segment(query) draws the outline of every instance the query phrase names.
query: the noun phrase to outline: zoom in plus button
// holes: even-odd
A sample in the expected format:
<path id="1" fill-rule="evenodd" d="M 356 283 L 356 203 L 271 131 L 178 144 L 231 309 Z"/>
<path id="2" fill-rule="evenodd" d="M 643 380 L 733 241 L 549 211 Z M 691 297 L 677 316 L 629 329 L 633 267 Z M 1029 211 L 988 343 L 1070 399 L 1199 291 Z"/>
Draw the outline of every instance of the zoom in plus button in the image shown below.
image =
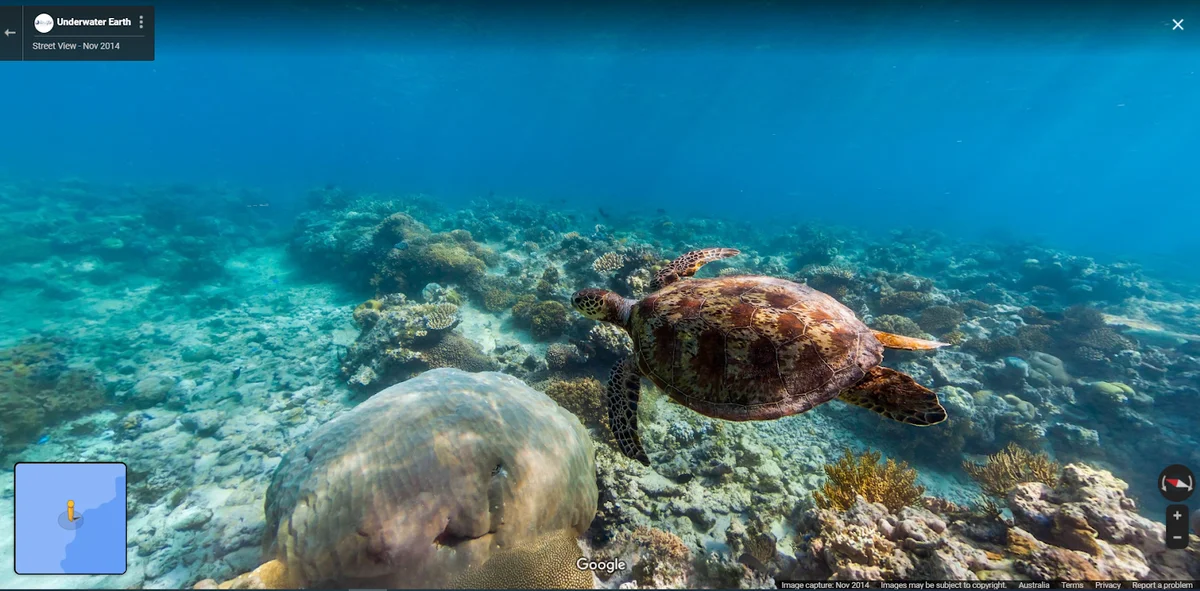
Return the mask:
<path id="1" fill-rule="evenodd" d="M 1193 473 L 1184 465 L 1170 465 L 1160 473 L 1158 485 L 1161 493 L 1169 502 L 1179 503 L 1187 500 L 1191 495 L 1195 486 L 1195 479 Z"/>
<path id="2" fill-rule="evenodd" d="M 1170 549 L 1183 549 L 1187 548 L 1189 541 L 1189 527 L 1188 523 L 1189 509 L 1186 505 L 1176 505 L 1174 504 L 1167 507 L 1165 526 L 1165 545 Z"/>

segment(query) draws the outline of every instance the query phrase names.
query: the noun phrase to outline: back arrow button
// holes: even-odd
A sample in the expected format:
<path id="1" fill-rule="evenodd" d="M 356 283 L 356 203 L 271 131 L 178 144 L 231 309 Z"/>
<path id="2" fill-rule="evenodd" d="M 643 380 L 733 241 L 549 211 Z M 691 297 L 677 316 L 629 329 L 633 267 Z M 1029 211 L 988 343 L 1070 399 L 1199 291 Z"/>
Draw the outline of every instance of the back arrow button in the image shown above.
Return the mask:
<path id="1" fill-rule="evenodd" d="M 12 35 L 17 33 L 16 32 L 11 30 L 5 29 L 4 34 L 7 38 L 8 37 Z"/>

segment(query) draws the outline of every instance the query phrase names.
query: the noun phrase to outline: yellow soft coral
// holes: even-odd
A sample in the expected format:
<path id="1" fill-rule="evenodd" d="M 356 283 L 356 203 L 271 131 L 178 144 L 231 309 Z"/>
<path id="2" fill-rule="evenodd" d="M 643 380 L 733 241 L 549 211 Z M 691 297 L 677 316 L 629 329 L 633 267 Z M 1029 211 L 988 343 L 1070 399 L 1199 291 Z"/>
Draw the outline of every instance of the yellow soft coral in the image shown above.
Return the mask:
<path id="1" fill-rule="evenodd" d="M 915 505 L 924 494 L 924 486 L 914 485 L 918 473 L 903 462 L 898 463 L 891 459 L 880 465 L 882 454 L 876 451 L 866 451 L 856 457 L 847 447 L 842 458 L 824 467 L 828 479 L 819 491 L 813 491 L 813 498 L 819 508 L 845 510 L 854 505 L 857 497 L 861 496 L 869 502 L 881 503 L 891 511 L 897 511 L 902 507 Z"/>
<path id="2" fill-rule="evenodd" d="M 964 460 L 963 466 L 965 471 L 980 484 L 985 492 L 1002 498 L 1018 484 L 1029 482 L 1041 482 L 1053 487 L 1057 482 L 1061 466 L 1052 460 L 1043 451 L 1035 454 L 1011 442 L 1001 451 L 991 455 L 981 464 Z"/>

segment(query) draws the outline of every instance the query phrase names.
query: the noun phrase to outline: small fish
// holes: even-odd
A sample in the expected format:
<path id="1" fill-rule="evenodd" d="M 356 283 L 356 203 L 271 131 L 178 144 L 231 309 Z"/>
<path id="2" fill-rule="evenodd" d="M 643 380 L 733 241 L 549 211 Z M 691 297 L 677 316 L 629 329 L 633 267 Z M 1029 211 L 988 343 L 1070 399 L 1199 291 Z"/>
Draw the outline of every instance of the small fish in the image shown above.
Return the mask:
<path id="1" fill-rule="evenodd" d="M 667 213 L 665 209 L 663 208 L 657 208 L 656 211 L 656 213 L 661 214 L 665 214 Z"/>
<path id="2" fill-rule="evenodd" d="M 46 443 L 49 442 L 50 438 L 48 435 L 43 435 L 37 442 L 38 446 Z"/>
<path id="3" fill-rule="evenodd" d="M 397 250 L 405 250 L 409 247 L 408 246 L 407 242 L 402 240 L 394 244 L 393 248 Z"/>
<path id="4" fill-rule="evenodd" d="M 597 211 L 600 216 L 606 219 L 610 217 L 608 213 L 603 210 L 603 208 L 597 208 Z"/>

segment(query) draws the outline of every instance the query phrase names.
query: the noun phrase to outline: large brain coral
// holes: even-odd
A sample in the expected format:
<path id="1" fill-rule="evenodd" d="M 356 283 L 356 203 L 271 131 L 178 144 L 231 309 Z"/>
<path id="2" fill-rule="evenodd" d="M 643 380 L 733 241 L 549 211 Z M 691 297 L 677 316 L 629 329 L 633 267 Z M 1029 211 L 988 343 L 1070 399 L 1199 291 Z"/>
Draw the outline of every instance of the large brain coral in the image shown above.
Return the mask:
<path id="1" fill-rule="evenodd" d="M 316 431 L 283 458 L 266 493 L 267 560 L 277 559 L 286 564 L 291 584 L 309 587 L 447 587 L 502 553 L 510 563 L 514 556 L 539 557 L 573 554 L 537 551 L 551 533 L 566 530 L 577 536 L 589 527 L 598 506 L 593 446 L 583 425 L 544 394 L 507 375 L 491 372 L 473 374 L 454 369 L 437 369 L 384 390 Z M 499 572 L 520 578 L 522 570 L 506 564 Z M 547 565 L 528 564 L 529 573 L 543 572 Z"/>

